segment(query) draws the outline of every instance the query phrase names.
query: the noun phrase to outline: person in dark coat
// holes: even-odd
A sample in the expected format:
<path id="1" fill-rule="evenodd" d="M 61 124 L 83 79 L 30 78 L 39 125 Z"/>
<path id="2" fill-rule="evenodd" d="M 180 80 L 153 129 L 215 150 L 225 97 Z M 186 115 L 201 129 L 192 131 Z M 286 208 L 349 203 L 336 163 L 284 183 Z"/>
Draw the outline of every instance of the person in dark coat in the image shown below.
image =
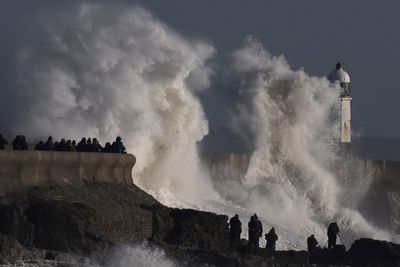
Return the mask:
<path id="1" fill-rule="evenodd" d="M 316 239 L 313 233 L 312 235 L 307 238 L 307 243 L 308 251 L 314 251 L 318 249 L 319 249 L 318 241 Z"/>
<path id="2" fill-rule="evenodd" d="M 35 146 L 35 150 L 38 151 L 43 151 L 44 149 L 44 142 L 43 141 L 39 141 L 37 145 Z"/>
<path id="3" fill-rule="evenodd" d="M 17 135 L 12 144 L 14 150 L 27 150 L 28 148 L 28 146 L 26 142 L 25 136 L 21 135 Z"/>
<path id="4" fill-rule="evenodd" d="M 242 232 L 241 225 L 238 214 L 235 215 L 235 216 L 231 218 L 229 222 L 230 228 L 230 247 L 231 249 L 235 249 L 237 246 L 239 242 L 241 233 Z"/>
<path id="5" fill-rule="evenodd" d="M 276 249 L 276 242 L 278 239 L 278 237 L 275 231 L 274 227 L 272 227 L 268 234 L 265 234 L 266 244 L 266 248 L 271 249 L 269 250 L 275 251 Z"/>
<path id="6" fill-rule="evenodd" d="M 336 242 L 337 236 L 339 232 L 339 228 L 336 222 L 334 222 L 329 225 L 327 233 L 328 237 L 328 248 L 333 248 L 336 244 Z"/>
<path id="7" fill-rule="evenodd" d="M 76 147 L 76 150 L 79 152 L 86 152 L 87 143 L 86 138 L 82 138 L 81 140 Z"/>
<path id="8" fill-rule="evenodd" d="M 55 147 L 55 150 L 58 151 L 66 151 L 66 140 L 63 138 L 62 138 L 59 143 L 57 147 Z"/>
<path id="9" fill-rule="evenodd" d="M 108 142 L 106 143 L 104 148 L 102 148 L 101 152 L 111 153 L 112 151 L 112 147 L 110 143 L 111 142 Z"/>
<path id="10" fill-rule="evenodd" d="M 258 217 L 255 213 L 251 218 L 248 224 L 249 246 L 249 250 L 254 253 L 259 247 L 259 239 L 262 235 L 263 230 L 262 228 L 262 224 L 258 219 Z"/>
<path id="11" fill-rule="evenodd" d="M 72 143 L 71 140 L 67 140 L 66 144 L 65 145 L 65 151 L 71 152 L 75 152 L 76 151 L 75 148 Z"/>
<path id="12" fill-rule="evenodd" d="M 112 151 L 115 153 L 126 153 L 126 149 L 121 140 L 121 137 L 117 136 L 119 137 L 117 137 L 115 142 L 113 142 L 112 147 Z"/>
<path id="13" fill-rule="evenodd" d="M 5 149 L 5 145 L 9 144 L 8 143 L 7 140 L 3 138 L 2 134 L 0 134 L 0 150 L 4 150 Z"/>
<path id="14" fill-rule="evenodd" d="M 49 136 L 47 140 L 44 144 L 43 146 L 43 150 L 48 151 L 50 151 L 55 150 L 52 138 L 52 136 Z"/>
<path id="15" fill-rule="evenodd" d="M 94 138 L 93 141 L 92 146 L 92 150 L 90 151 L 95 152 L 101 152 L 102 148 L 102 147 L 99 142 L 97 138 Z"/>

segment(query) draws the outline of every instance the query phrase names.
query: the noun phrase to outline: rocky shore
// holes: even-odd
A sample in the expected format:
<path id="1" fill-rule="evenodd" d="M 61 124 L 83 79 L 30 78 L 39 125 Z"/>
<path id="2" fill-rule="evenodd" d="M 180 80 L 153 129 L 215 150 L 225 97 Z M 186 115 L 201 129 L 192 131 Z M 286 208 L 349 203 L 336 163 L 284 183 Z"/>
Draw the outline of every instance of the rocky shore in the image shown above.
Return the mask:
<path id="1" fill-rule="evenodd" d="M 260 249 L 256 255 L 247 254 L 245 239 L 238 250 L 234 252 L 228 250 L 228 216 L 188 209 L 174 209 L 163 206 L 152 197 L 134 185 L 129 186 L 94 182 L 85 184 L 53 185 L 28 188 L 21 192 L 0 197 L 0 264 L 11 266 L 127 266 L 124 257 L 139 257 L 139 255 L 131 255 L 121 254 L 121 248 L 135 248 L 139 246 L 147 251 L 158 251 L 160 255 L 173 264 L 169 266 L 310 266 L 311 262 L 336 266 L 400 266 L 400 245 L 368 239 L 357 240 L 348 252 L 336 253 L 324 249 L 312 255 L 305 251 L 279 251 L 272 253 L 265 249 Z M 147 257 L 155 257 L 150 253 Z"/>

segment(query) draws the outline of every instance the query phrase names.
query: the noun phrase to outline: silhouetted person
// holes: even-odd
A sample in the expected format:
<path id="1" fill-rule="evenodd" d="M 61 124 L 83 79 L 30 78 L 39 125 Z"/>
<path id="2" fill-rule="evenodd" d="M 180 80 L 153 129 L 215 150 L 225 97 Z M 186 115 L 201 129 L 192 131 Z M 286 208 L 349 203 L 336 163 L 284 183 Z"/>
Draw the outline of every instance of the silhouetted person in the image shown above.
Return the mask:
<path id="1" fill-rule="evenodd" d="M 98 138 L 94 138 L 93 140 L 92 147 L 91 151 L 94 152 L 101 152 L 102 148 L 102 147 L 97 139 Z"/>
<path id="2" fill-rule="evenodd" d="M 75 148 L 72 143 L 71 140 L 68 140 L 65 145 L 65 151 L 71 152 L 75 152 L 76 151 Z"/>
<path id="3" fill-rule="evenodd" d="M 328 237 L 328 248 L 333 248 L 336 244 L 336 242 L 337 236 L 339 232 L 339 228 L 336 222 L 334 222 L 329 225 L 327 233 Z"/>
<path id="4" fill-rule="evenodd" d="M 6 139 L 4 138 L 3 137 L 1 133 L 0 136 L 0 150 L 4 150 L 5 149 L 5 145 L 9 144 L 8 143 Z"/>
<path id="5" fill-rule="evenodd" d="M 57 151 L 66 151 L 66 141 L 63 137 L 63 139 L 61 139 L 57 147 L 56 148 Z"/>
<path id="6" fill-rule="evenodd" d="M 314 251 L 318 249 L 319 249 L 318 241 L 316 239 L 313 233 L 312 235 L 307 238 L 307 243 L 308 251 Z"/>
<path id="7" fill-rule="evenodd" d="M 87 143 L 86 138 L 82 138 L 81 140 L 76 147 L 76 150 L 79 152 L 84 152 L 86 151 Z"/>
<path id="8" fill-rule="evenodd" d="M 44 144 L 43 146 L 43 150 L 50 151 L 54 150 L 54 146 L 53 141 L 51 136 L 49 136 L 47 140 Z"/>
<path id="9" fill-rule="evenodd" d="M 112 152 L 112 148 L 110 142 L 107 142 L 104 147 L 101 151 L 101 152 L 105 152 L 108 153 Z"/>
<path id="10" fill-rule="evenodd" d="M 44 149 L 44 142 L 43 141 L 39 141 L 37 145 L 35 146 L 35 150 L 38 151 L 43 151 Z"/>
<path id="11" fill-rule="evenodd" d="M 229 222 L 230 228 L 230 240 L 229 238 L 230 244 L 230 248 L 235 250 L 239 242 L 241 233 L 242 232 L 241 225 L 238 214 L 235 215 L 235 216 L 231 218 Z"/>
<path id="12" fill-rule="evenodd" d="M 115 153 L 126 153 L 126 149 L 121 140 L 121 137 L 117 136 L 119 137 L 117 137 L 115 142 L 113 142 L 112 147 L 112 151 Z"/>
<path id="13" fill-rule="evenodd" d="M 14 150 L 27 150 L 28 148 L 26 141 L 25 136 L 21 135 L 17 135 L 12 144 Z"/>
<path id="14" fill-rule="evenodd" d="M 263 230 L 262 228 L 262 224 L 258 219 L 258 217 L 255 213 L 251 218 L 248 224 L 249 246 L 249 250 L 254 253 L 259 247 L 259 239 L 262 235 Z"/>
<path id="15" fill-rule="evenodd" d="M 269 250 L 275 251 L 276 249 L 276 242 L 278 239 L 278 237 L 275 231 L 274 227 L 272 227 L 268 234 L 265 234 L 266 244 L 266 248 L 271 249 Z"/>

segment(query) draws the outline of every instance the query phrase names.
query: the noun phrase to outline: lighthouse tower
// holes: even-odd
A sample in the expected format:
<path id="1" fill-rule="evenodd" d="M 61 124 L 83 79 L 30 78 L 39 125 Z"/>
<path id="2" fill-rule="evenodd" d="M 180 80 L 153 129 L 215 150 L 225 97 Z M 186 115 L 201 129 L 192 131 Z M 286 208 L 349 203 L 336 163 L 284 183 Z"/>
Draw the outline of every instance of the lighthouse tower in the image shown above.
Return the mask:
<path id="1" fill-rule="evenodd" d="M 341 96 L 340 94 L 341 102 L 341 109 L 342 113 L 341 120 L 341 142 L 347 144 L 351 144 L 351 102 L 352 98 L 350 97 L 351 83 L 349 74 L 343 70 L 341 63 L 337 63 L 335 69 L 329 74 L 328 79 L 331 82 L 340 85 L 341 91 Z"/>

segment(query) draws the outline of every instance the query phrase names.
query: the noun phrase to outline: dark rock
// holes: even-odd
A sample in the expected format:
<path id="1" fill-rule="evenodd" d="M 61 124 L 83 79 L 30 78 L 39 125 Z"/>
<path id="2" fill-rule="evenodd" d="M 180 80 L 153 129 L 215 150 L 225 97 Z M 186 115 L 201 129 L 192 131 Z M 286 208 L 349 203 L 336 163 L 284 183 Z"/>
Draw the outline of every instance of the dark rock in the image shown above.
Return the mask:
<path id="1" fill-rule="evenodd" d="M 173 226 L 167 236 L 166 241 L 171 244 L 196 248 L 217 249 L 223 250 L 229 248 L 229 228 L 227 223 L 228 217 L 224 215 L 219 215 L 212 213 L 186 209 L 171 209 L 170 215 L 173 220 Z"/>
<path id="2" fill-rule="evenodd" d="M 10 206 L 0 206 L 0 232 L 3 234 L 7 234 L 12 236 L 16 239 L 23 245 L 27 246 L 31 246 L 33 241 L 34 233 L 34 225 L 28 221 L 24 213 L 23 206 L 17 206 L 15 202 Z"/>
<path id="3" fill-rule="evenodd" d="M 164 245 L 163 247 L 167 254 L 178 262 L 180 266 L 200 267 L 207 266 L 223 267 L 227 266 L 238 267 L 251 267 L 255 266 L 260 267 L 306 267 L 310 266 L 308 259 L 308 253 L 304 251 L 277 251 L 273 253 L 261 247 L 256 255 L 225 251 L 194 248 L 173 246 Z"/>
<path id="4" fill-rule="evenodd" d="M 362 238 L 354 242 L 348 253 L 350 258 L 352 262 L 355 266 L 400 266 L 400 245 L 384 241 L 380 241 L 371 239 Z M 375 265 L 370 264 L 375 262 Z"/>
<path id="5" fill-rule="evenodd" d="M 24 245 L 47 250 L 59 251 L 84 255 L 101 255 L 109 246 L 144 240 L 152 240 L 156 242 L 168 242 L 172 244 L 201 248 L 224 249 L 228 247 L 228 235 L 227 216 L 193 210 L 170 209 L 162 205 L 134 185 L 130 186 L 98 183 L 88 183 L 84 185 L 73 185 L 33 187 L 23 192 L 8 195 L 0 198 L 0 218 L 2 222 L 0 229 L 1 233 L 10 235 Z"/>
<path id="6" fill-rule="evenodd" d="M 317 264 L 328 264 L 340 265 L 340 266 L 349 264 L 349 261 L 346 252 L 341 249 L 331 249 L 326 248 L 322 249 L 318 249 L 311 252 L 310 253 L 309 258 L 310 256 L 310 263 Z"/>
<path id="7" fill-rule="evenodd" d="M 0 264 L 6 264 L 10 258 L 20 258 L 22 257 L 24 248 L 21 245 L 14 237 L 7 235 L 1 235 L 0 233 Z"/>
<path id="8" fill-rule="evenodd" d="M 93 216 L 94 211 L 86 207 L 79 204 L 71 204 L 63 202 L 45 201 L 40 200 L 27 208 L 27 219 L 35 225 L 34 242 L 34 246 L 38 248 L 56 250 L 56 251 L 88 253 L 92 250 L 90 243 L 90 235 L 85 236 L 85 232 L 87 224 Z"/>
<path id="9" fill-rule="evenodd" d="M 11 194 L 0 198 L 0 232 L 11 236 L 24 245 L 44 249 L 89 255 L 97 253 L 101 254 L 109 245 L 147 239 L 153 237 L 153 215 L 151 210 L 153 206 L 163 207 L 163 206 L 135 186 L 128 187 L 120 185 L 94 183 L 83 186 L 79 185 L 34 187 L 23 192 Z M 168 208 L 164 207 L 167 212 Z"/>
<path id="10" fill-rule="evenodd" d="M 400 262 L 400 245 L 368 239 L 360 239 L 355 242 L 349 252 L 338 249 L 323 249 L 309 254 L 303 251 L 273 251 L 263 248 L 258 249 L 254 255 L 247 253 L 247 240 L 241 240 L 237 250 L 233 252 L 228 249 L 229 237 L 228 216 L 188 209 L 172 209 L 164 206 L 135 186 L 95 183 L 87 183 L 83 185 L 44 186 L 30 188 L 25 191 L 0 197 L 0 263 L 13 264 L 19 261 L 39 266 L 49 265 L 54 266 L 98 266 L 97 262 L 103 262 L 109 251 L 116 246 L 148 240 L 150 245 L 155 245 L 165 250 L 167 255 L 183 266 L 237 266 L 309 266 L 310 262 L 319 264 L 357 266 L 398 266 Z"/>

